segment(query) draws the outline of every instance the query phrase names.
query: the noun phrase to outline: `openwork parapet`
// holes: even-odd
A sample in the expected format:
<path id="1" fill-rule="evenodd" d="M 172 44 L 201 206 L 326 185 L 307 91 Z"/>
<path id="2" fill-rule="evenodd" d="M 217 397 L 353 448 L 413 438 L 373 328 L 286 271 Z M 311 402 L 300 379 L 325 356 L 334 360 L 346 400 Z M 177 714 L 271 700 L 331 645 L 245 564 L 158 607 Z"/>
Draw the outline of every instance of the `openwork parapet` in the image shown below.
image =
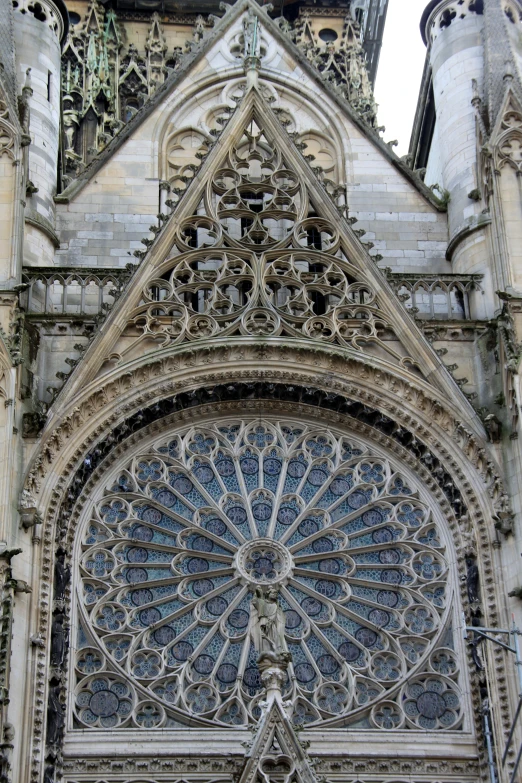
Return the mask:
<path id="1" fill-rule="evenodd" d="M 470 294 L 475 291 L 481 291 L 480 285 L 483 275 L 425 274 L 418 274 L 390 273 L 388 277 L 395 291 L 407 309 L 418 318 L 448 320 L 469 320 L 473 317 L 470 302 Z"/>
<path id="2" fill-rule="evenodd" d="M 23 272 L 23 282 L 28 286 L 21 297 L 22 305 L 28 313 L 50 316 L 72 316 L 93 317 L 109 309 L 121 292 L 130 275 L 126 269 L 77 269 L 62 267 L 64 268 L 26 268 Z"/>

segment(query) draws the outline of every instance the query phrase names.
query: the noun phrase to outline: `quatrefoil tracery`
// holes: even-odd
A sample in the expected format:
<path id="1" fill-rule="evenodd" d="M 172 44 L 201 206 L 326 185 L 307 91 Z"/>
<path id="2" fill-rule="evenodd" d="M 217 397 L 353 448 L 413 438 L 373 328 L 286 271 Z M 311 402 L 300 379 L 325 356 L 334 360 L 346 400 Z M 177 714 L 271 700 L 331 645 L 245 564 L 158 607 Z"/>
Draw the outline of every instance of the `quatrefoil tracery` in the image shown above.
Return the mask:
<path id="1" fill-rule="evenodd" d="M 255 254 L 239 249 L 214 248 L 186 253 L 163 265 L 160 270 L 161 276 L 151 280 L 143 292 L 143 299 L 132 315 L 133 322 L 145 335 L 159 340 L 164 344 L 214 336 L 284 334 L 294 337 L 307 337 L 359 349 L 377 342 L 396 358 L 389 341 L 383 343 L 383 338 L 393 337 L 393 331 L 378 306 L 375 293 L 369 284 L 357 281 L 357 270 L 343 258 L 308 249 L 292 249 Z"/>
<path id="2" fill-rule="evenodd" d="M 152 339 L 163 345 L 237 335 L 294 337 L 373 352 L 409 367 L 415 366 L 404 351 L 380 305 L 378 296 L 359 268 L 346 256 L 338 226 L 314 213 L 304 179 L 289 169 L 283 155 L 253 120 L 221 167 L 209 178 L 196 214 L 181 221 L 175 232 L 175 244 L 170 258 L 162 263 L 144 289 L 142 300 L 131 315 L 135 336 Z"/>
<path id="3" fill-rule="evenodd" d="M 182 714 L 237 726 L 259 718 L 260 683 L 250 625 L 252 593 L 257 585 L 276 585 L 285 615 L 285 638 L 293 659 L 284 693 L 293 700 L 295 722 L 366 721 L 367 727 L 392 728 L 395 720 L 412 728 L 456 728 L 460 719 L 457 658 L 445 628 L 451 615 L 447 565 L 440 531 L 414 486 L 387 461 L 338 433 L 309 428 L 292 421 L 252 420 L 218 420 L 207 427 L 176 430 L 129 459 L 125 468 L 112 477 L 83 532 L 83 553 L 79 564 L 80 618 L 84 634 L 78 655 L 77 717 L 83 726 L 151 725 L 156 700 L 160 725 Z"/>

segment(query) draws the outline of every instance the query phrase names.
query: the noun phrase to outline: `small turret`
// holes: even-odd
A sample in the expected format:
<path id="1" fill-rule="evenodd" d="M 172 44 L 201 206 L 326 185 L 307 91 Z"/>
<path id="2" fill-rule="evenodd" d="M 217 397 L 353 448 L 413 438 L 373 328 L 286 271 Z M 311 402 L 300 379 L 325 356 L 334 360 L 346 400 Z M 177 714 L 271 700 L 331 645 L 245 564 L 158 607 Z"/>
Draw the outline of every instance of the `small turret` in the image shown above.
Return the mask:
<path id="1" fill-rule="evenodd" d="M 432 72 L 434 98 L 436 114 L 436 129 L 440 159 L 440 176 L 443 181 L 437 183 L 449 198 L 448 210 L 450 239 L 454 238 L 461 230 L 473 223 L 481 209 L 481 205 L 468 196 L 478 188 L 476 169 L 477 154 L 476 141 L 476 117 L 473 105 L 473 78 L 481 90 L 484 76 L 483 9 L 483 0 L 432 0 L 425 10 L 421 22 L 421 31 L 428 48 L 428 57 Z M 436 182 L 425 181 L 430 186 Z"/>
<path id="2" fill-rule="evenodd" d="M 68 24 L 68 14 L 62 0 L 14 0 L 14 26 L 16 50 L 16 74 L 20 96 L 19 109 L 25 142 L 29 145 L 27 179 L 28 183 L 27 194 L 26 221 L 28 225 L 25 241 L 25 260 L 30 263 L 51 264 L 54 251 L 52 238 L 54 226 L 54 200 L 57 178 L 60 128 L 60 76 L 61 60 L 60 43 Z"/>

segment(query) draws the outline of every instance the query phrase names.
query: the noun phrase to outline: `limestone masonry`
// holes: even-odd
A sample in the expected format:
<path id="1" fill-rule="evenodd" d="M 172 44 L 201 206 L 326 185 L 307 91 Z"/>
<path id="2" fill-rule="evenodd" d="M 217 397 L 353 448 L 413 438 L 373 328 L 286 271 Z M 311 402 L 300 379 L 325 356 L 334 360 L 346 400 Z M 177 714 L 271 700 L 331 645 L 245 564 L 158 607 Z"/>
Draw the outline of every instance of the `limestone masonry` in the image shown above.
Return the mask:
<path id="1" fill-rule="evenodd" d="M 288 0 L 260 5 L 256 0 L 0 0 L 0 746 L 1 783 L 522 783 L 522 385 L 522 3 L 518 0 L 433 0 L 416 11 L 427 54 L 408 155 L 399 158 L 381 126 L 373 94 L 388 0 Z"/>

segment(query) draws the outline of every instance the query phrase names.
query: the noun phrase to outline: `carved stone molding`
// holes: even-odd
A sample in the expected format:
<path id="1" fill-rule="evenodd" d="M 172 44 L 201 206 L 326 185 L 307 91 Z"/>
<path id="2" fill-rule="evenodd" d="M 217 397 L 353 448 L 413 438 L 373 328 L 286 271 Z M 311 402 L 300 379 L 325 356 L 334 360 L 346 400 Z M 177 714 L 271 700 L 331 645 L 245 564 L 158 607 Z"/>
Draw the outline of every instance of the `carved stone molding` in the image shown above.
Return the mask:
<path id="1" fill-rule="evenodd" d="M 230 775 L 238 775 L 244 762 L 242 755 L 224 760 L 218 757 L 192 758 L 183 757 L 155 758 L 144 756 L 137 759 L 65 758 L 63 765 L 64 780 L 68 783 L 103 783 L 116 777 L 117 783 L 141 783 L 144 775 L 151 776 L 162 783 L 206 783 L 230 780 Z M 395 783 L 442 783 L 448 781 L 459 783 L 475 783 L 480 777 L 479 763 L 473 759 L 442 760 L 436 757 L 421 759 L 406 756 L 402 758 L 331 758 L 320 756 L 314 758 L 314 770 L 318 776 L 326 776 L 337 783 Z"/>
<path id="2" fill-rule="evenodd" d="M 317 407 L 317 401 L 312 409 L 309 405 L 292 402 L 272 401 L 271 406 L 283 415 L 312 415 L 314 419 L 327 421 L 342 422 L 353 431 L 362 433 L 391 449 L 401 459 L 412 466 L 434 494 L 441 507 L 447 514 L 450 527 L 457 536 L 456 544 L 461 553 L 461 568 L 464 569 L 464 551 L 467 545 L 466 538 L 459 544 L 456 519 L 451 512 L 449 504 L 441 489 L 437 489 L 430 470 L 426 469 L 407 449 L 394 442 L 390 435 L 378 431 L 369 424 L 350 418 L 346 418 L 342 413 Z M 489 559 L 489 531 L 480 517 L 472 486 L 466 480 L 465 495 L 472 499 L 472 511 L 477 528 L 483 573 L 483 582 L 486 593 L 486 603 L 484 607 L 489 622 L 495 623 L 497 618 L 493 588 L 494 582 L 492 568 Z M 195 418 L 199 423 L 205 415 L 215 415 L 219 407 L 225 412 L 239 409 L 252 411 L 252 406 L 260 406 L 265 410 L 267 402 L 247 399 L 243 402 L 212 402 L 182 410 L 173 416 L 185 421 Z M 44 573 L 49 574 L 55 530 L 52 520 L 59 508 L 67 483 L 62 479 L 55 488 L 49 508 L 51 515 L 47 520 L 44 536 L 45 551 L 44 556 Z M 509 718 L 507 713 L 506 691 L 502 684 L 506 680 L 499 655 L 497 662 L 497 681 L 502 693 L 500 699 L 504 725 L 508 725 Z M 40 626 L 40 632 L 45 636 L 48 624 L 47 615 L 48 602 L 45 597 L 50 591 L 43 585 Z M 109 461 L 93 473 L 90 481 L 97 481 L 101 472 L 129 446 L 123 443 L 113 450 Z M 170 417 L 163 422 L 158 421 L 149 425 L 161 432 L 165 423 L 174 419 Z M 130 436 L 129 443 L 136 442 L 144 435 L 141 431 L 137 431 Z M 135 419 L 129 419 L 132 428 L 143 419 L 144 415 L 141 410 Z M 43 677 L 46 668 L 45 657 L 42 653 L 39 669 Z M 455 475 L 462 475 L 460 466 L 453 462 L 452 471 Z M 39 708 L 36 706 L 36 726 L 42 725 L 38 715 Z M 467 601 L 464 583 L 462 581 L 463 603 Z M 44 693 L 44 686 L 42 682 L 37 688 L 37 693 Z M 72 541 L 73 529 L 70 526 L 67 539 Z M 90 483 L 85 486 L 84 492 L 87 496 Z M 81 499 L 77 505 L 78 512 L 83 503 Z M 452 462 L 450 453 L 446 451 L 448 461 Z M 251 388 L 250 396 L 255 387 L 255 383 Z M 326 391 L 325 398 L 330 395 Z M 476 714 L 479 714 L 477 705 Z"/>
<path id="3" fill-rule="evenodd" d="M 435 436 L 425 428 L 433 426 L 457 443 L 481 475 L 494 501 L 502 495 L 500 478 L 496 468 L 485 452 L 483 444 L 456 419 L 451 411 L 410 376 L 402 378 L 389 372 L 386 367 L 372 366 L 361 357 L 349 357 L 327 349 L 315 350 L 308 347 L 267 344 L 259 345 L 244 343 L 221 345 L 215 343 L 204 348 L 167 351 L 145 365 L 124 368 L 124 372 L 109 373 L 103 385 L 75 401 L 70 410 L 66 409 L 62 418 L 45 430 L 27 474 L 26 487 L 31 492 L 41 493 L 42 481 L 57 458 L 63 459 L 65 446 L 83 432 L 87 440 L 84 447 L 76 450 L 76 460 L 107 427 L 113 427 L 123 414 L 138 408 L 147 400 L 151 401 L 201 385 L 212 385 L 236 377 L 237 366 L 244 366 L 247 374 L 241 377 L 250 382 L 287 377 L 289 382 L 296 381 L 301 377 L 304 384 L 312 383 L 325 389 L 327 394 L 347 392 L 362 401 L 372 402 L 401 420 L 405 404 L 408 409 L 407 423 L 432 440 Z M 266 369 L 259 372 L 248 370 L 248 364 L 262 360 Z M 292 363 L 296 375 L 280 374 L 279 367 Z M 178 381 L 161 382 L 160 378 L 171 377 L 173 372 L 178 373 Z M 217 372 L 209 375 L 207 371 L 213 364 Z M 311 368 L 301 376 L 299 368 Z M 381 391 L 377 396 L 372 390 L 377 388 Z M 316 373 L 310 375 L 312 366 Z"/>

